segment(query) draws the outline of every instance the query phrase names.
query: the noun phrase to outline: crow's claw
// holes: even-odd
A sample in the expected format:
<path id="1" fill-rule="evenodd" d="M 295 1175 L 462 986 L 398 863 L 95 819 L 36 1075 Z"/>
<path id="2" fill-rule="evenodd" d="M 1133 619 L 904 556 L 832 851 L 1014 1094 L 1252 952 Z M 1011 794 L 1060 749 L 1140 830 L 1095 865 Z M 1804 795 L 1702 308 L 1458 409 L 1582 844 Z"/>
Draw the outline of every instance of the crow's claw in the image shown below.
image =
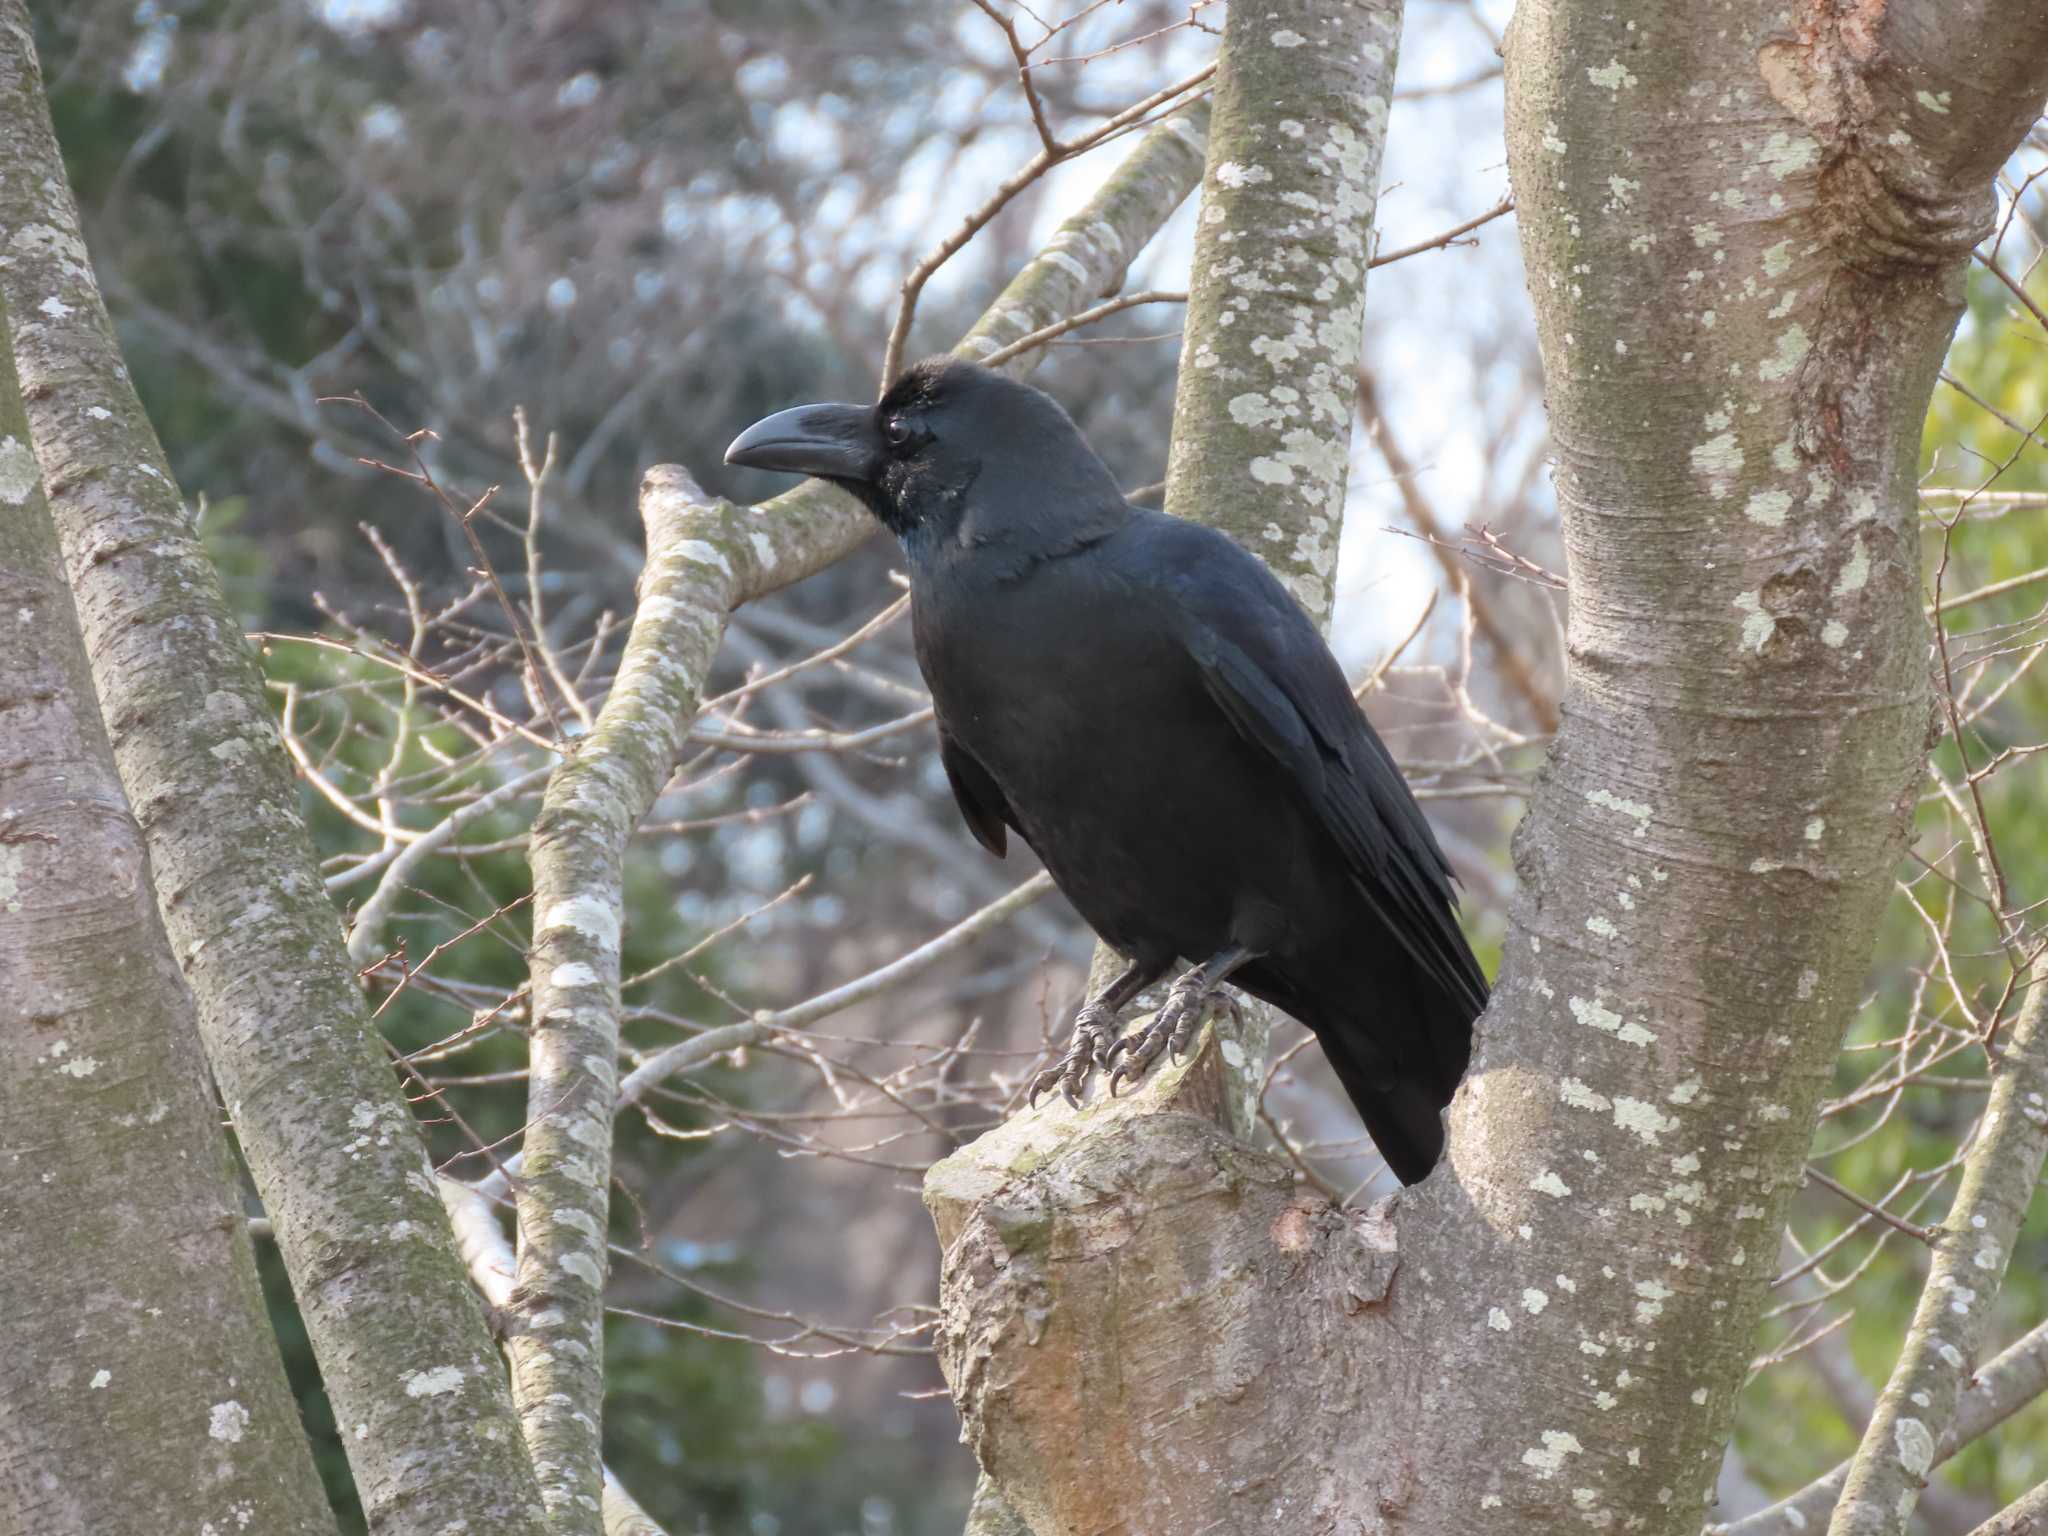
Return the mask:
<path id="1" fill-rule="evenodd" d="M 1112 1067 L 1108 1088 L 1113 1098 L 1123 1084 L 1140 1080 L 1163 1050 L 1177 1066 L 1211 1004 L 1218 1005 L 1237 1015 L 1237 1001 L 1220 991 L 1202 991 L 1201 978 L 1193 970 L 1174 984 L 1164 1005 L 1145 1028 L 1120 1038 L 1109 1046 L 1101 1064 Z"/>
<path id="2" fill-rule="evenodd" d="M 1038 1074 L 1029 1090 L 1028 1103 L 1034 1109 L 1040 1097 L 1056 1087 L 1071 1108 L 1079 1109 L 1088 1076 L 1095 1067 L 1109 1064 L 1106 1048 L 1115 1025 L 1114 1016 L 1098 1003 L 1090 1002 L 1077 1015 L 1068 1051 L 1058 1062 Z"/>

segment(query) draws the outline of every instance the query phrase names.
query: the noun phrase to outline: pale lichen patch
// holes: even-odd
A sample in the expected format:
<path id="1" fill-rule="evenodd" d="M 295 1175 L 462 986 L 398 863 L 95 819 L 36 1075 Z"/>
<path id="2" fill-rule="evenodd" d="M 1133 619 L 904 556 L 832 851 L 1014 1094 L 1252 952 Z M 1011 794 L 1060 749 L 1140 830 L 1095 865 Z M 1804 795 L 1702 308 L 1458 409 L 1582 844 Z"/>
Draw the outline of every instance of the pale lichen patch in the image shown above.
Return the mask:
<path id="1" fill-rule="evenodd" d="M 1574 1435 L 1566 1431 L 1546 1430 L 1541 1433 L 1542 1446 L 1525 1449 L 1521 1458 L 1523 1464 L 1535 1470 L 1541 1479 L 1550 1480 L 1563 1466 L 1568 1455 L 1583 1454 L 1583 1447 Z"/>
<path id="2" fill-rule="evenodd" d="M 584 892 L 551 904 L 542 914 L 536 929 L 536 937 L 553 930 L 566 929 L 582 934 L 607 952 L 617 951 L 620 938 L 620 915 L 617 906 L 600 893 Z"/>
<path id="3" fill-rule="evenodd" d="M 0 439 L 0 501 L 15 506 L 23 505 L 37 485 L 38 469 L 31 447 L 11 435 Z"/>
<path id="4" fill-rule="evenodd" d="M 1585 797 L 1588 803 L 1629 817 L 1636 822 L 1635 836 L 1641 837 L 1646 833 L 1653 814 L 1653 808 L 1645 803 L 1624 798 L 1605 788 L 1601 788 L 1587 792 Z"/>
<path id="5" fill-rule="evenodd" d="M 1560 1084 L 1560 1100 L 1567 1105 L 1603 1113 L 1610 1108 L 1611 1102 L 1606 1096 L 1593 1089 L 1575 1077 L 1565 1077 Z"/>
<path id="6" fill-rule="evenodd" d="M 1612 59 L 1606 66 L 1588 67 L 1587 74 L 1591 83 L 1617 93 L 1622 89 L 1635 87 L 1639 82 L 1637 77 L 1616 59 Z"/>
<path id="7" fill-rule="evenodd" d="M 1761 165 L 1776 179 L 1782 180 L 1795 173 L 1810 168 L 1818 162 L 1820 146 L 1816 140 L 1802 133 L 1775 132 L 1767 139 L 1760 156 Z"/>
<path id="8" fill-rule="evenodd" d="M 1774 354 L 1772 358 L 1758 365 L 1758 377 L 1766 381 L 1775 381 L 1788 377 L 1811 351 L 1811 340 L 1803 327 L 1795 323 L 1776 338 Z"/>
<path id="9" fill-rule="evenodd" d="M 1225 161 L 1217 166 L 1215 176 L 1218 183 L 1225 187 L 1234 189 L 1271 182 L 1273 178 L 1272 172 L 1267 168 L 1257 165 L 1244 165 L 1231 161 Z"/>
<path id="10" fill-rule="evenodd" d="M 1924 1422 L 1915 1418 L 1901 1418 L 1894 1424 L 1894 1439 L 1901 1468 L 1915 1478 L 1923 1477 L 1933 1464 L 1936 1447 L 1934 1437 Z"/>
<path id="11" fill-rule="evenodd" d="M 1661 1134 L 1678 1129 L 1679 1121 L 1647 1101 L 1625 1096 L 1615 1097 L 1613 1108 L 1614 1122 L 1618 1128 L 1633 1133 L 1646 1143 L 1655 1144 Z"/>
<path id="12" fill-rule="evenodd" d="M 1778 488 L 1753 491 L 1744 509 L 1745 518 L 1762 526 L 1777 527 L 1785 523 L 1793 502 L 1791 494 Z"/>
<path id="13" fill-rule="evenodd" d="M 1775 631 L 1776 619 L 1762 608 L 1760 589 L 1739 593 L 1733 601 L 1733 606 L 1746 615 L 1741 632 L 1741 648 L 1760 653 Z"/>
<path id="14" fill-rule="evenodd" d="M 1859 591 L 1867 585 L 1872 570 L 1870 554 L 1863 538 L 1859 535 L 1853 540 L 1850 555 L 1839 574 L 1833 589 L 1833 595 L 1837 597 L 1847 596 Z"/>
<path id="15" fill-rule="evenodd" d="M 1742 470 L 1745 460 L 1743 452 L 1733 433 L 1725 431 L 1691 449 L 1690 460 L 1694 471 L 1707 479 L 1709 492 L 1714 499 L 1723 499 L 1729 495 L 1732 481 Z"/>
<path id="16" fill-rule="evenodd" d="M 1634 1286 L 1635 1293 L 1639 1298 L 1635 1309 L 1638 1322 L 1645 1324 L 1652 1323 L 1663 1312 L 1663 1302 L 1675 1294 L 1669 1287 L 1654 1279 L 1639 1282 Z"/>
<path id="17" fill-rule="evenodd" d="M 1567 999 L 1569 1009 L 1576 1020 L 1588 1027 L 1613 1035 L 1621 1042 L 1646 1047 L 1657 1039 L 1655 1034 L 1638 1024 L 1624 1019 L 1620 1013 L 1594 1000 L 1574 996 Z"/>
<path id="18" fill-rule="evenodd" d="M 408 1397 L 438 1396 L 459 1391 L 463 1385 L 464 1374 L 461 1368 L 451 1364 L 411 1373 L 400 1378 Z"/>

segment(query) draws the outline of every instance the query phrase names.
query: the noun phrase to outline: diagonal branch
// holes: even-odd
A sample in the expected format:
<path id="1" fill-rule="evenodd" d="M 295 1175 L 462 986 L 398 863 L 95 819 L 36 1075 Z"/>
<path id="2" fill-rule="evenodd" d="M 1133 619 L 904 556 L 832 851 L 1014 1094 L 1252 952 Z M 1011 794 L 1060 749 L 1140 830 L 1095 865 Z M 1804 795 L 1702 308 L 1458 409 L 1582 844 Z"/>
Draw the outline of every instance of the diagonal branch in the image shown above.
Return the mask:
<path id="1" fill-rule="evenodd" d="M 1831 1536 L 1902 1536 L 1986 1333 L 2019 1230 L 2048 1154 L 2048 985 L 2035 984 L 2017 1021 L 1990 1062 L 1991 1091 L 1975 1144 L 1966 1159 L 1955 1204 L 1938 1230 L 1934 1258 L 1901 1354 L 1851 1463 L 1841 1499 L 1829 1528 Z"/>
<path id="2" fill-rule="evenodd" d="M 1976 1372 L 1971 1385 L 1961 1394 L 1952 1420 L 1933 1461 L 1937 1466 L 1993 1430 L 2048 1392 L 2048 1324 L 2043 1322 Z M 1780 1502 L 1736 1521 L 1706 1526 L 1703 1536 L 1793 1536 L 1820 1528 L 1841 1495 L 1853 1461 L 1845 1461 Z"/>

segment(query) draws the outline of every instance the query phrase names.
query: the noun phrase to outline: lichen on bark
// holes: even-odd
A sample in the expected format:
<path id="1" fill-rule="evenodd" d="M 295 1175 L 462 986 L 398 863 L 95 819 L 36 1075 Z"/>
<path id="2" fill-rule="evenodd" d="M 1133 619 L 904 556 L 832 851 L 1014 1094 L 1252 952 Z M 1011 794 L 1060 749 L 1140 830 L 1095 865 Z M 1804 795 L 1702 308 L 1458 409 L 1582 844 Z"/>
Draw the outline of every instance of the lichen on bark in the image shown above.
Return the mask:
<path id="1" fill-rule="evenodd" d="M 235 1529 L 256 1517 L 281 1536 L 331 1536 L 335 1528 L 272 1334 L 240 1205 L 240 1187 L 199 1052 L 191 1004 L 154 907 L 143 841 L 119 783 L 31 450 L 4 302 L 0 302 L 0 753 L 0 1127 L 0 1225 L 11 1247 L 0 1284 L 0 1527 L 30 1531 Z"/>
<path id="2" fill-rule="evenodd" d="M 164 927 L 195 998 L 205 1051 L 284 1256 L 373 1532 L 486 1528 L 512 1536 L 541 1530 L 539 1495 L 517 1431 L 502 1366 L 451 1240 L 418 1130 L 366 1013 L 298 806 L 298 788 L 270 714 L 262 678 L 128 376 L 93 274 L 51 126 L 23 0 L 0 0 L 0 291 L 18 318 L 14 339 L 33 439 L 119 773 L 143 830 Z"/>

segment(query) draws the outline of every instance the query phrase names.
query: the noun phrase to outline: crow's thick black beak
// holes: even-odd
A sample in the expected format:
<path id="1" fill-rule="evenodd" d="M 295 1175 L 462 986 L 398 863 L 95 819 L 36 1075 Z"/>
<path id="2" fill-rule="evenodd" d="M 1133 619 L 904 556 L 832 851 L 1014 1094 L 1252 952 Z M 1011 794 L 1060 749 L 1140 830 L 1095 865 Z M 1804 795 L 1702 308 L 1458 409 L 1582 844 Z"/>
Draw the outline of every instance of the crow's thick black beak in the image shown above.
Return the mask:
<path id="1" fill-rule="evenodd" d="M 725 463 L 842 480 L 863 481 L 870 479 L 882 446 L 873 428 L 873 407 L 845 404 L 814 404 L 781 411 L 753 424 L 732 441 L 724 455 Z"/>

